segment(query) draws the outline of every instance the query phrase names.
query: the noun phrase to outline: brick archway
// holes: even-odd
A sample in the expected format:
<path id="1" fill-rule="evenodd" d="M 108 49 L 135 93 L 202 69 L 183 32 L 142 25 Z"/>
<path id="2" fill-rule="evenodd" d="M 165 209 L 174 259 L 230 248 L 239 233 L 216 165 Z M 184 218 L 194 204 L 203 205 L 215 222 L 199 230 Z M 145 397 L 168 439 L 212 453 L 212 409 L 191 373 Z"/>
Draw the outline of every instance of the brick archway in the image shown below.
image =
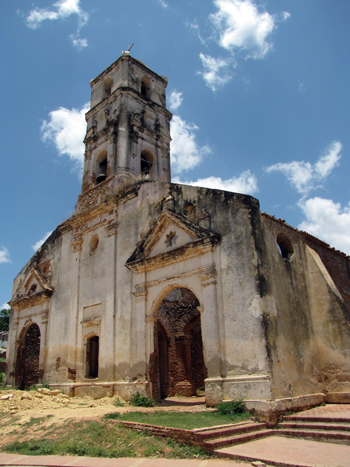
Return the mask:
<path id="1" fill-rule="evenodd" d="M 157 400 L 170 396 L 177 395 L 189 396 L 195 395 L 197 390 L 204 387 L 204 381 L 207 376 L 207 369 L 204 362 L 200 315 L 198 308 L 199 301 L 192 291 L 184 287 L 177 287 L 170 291 L 163 299 L 158 308 L 154 331 L 156 370 L 154 376 L 152 395 Z"/>
<path id="2" fill-rule="evenodd" d="M 15 376 L 15 385 L 21 389 L 27 389 L 30 385 L 38 384 L 39 380 L 39 366 L 40 344 L 41 335 L 39 327 L 36 323 L 32 323 L 27 329 L 22 331 L 20 337 L 20 341 L 18 346 L 17 353 Z"/>

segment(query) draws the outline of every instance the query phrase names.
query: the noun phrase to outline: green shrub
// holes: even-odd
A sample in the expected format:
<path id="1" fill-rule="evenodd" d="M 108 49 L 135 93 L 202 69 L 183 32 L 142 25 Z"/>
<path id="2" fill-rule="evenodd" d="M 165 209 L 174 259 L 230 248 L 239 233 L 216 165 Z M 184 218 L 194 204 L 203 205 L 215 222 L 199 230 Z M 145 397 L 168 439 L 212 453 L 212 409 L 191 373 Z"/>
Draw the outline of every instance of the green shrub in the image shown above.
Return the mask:
<path id="1" fill-rule="evenodd" d="M 219 414 L 226 415 L 233 415 L 238 413 L 242 413 L 246 411 L 246 408 L 244 403 L 243 400 L 239 399 L 235 399 L 227 402 L 221 402 L 217 407 L 217 411 Z"/>
<path id="2" fill-rule="evenodd" d="M 155 401 L 153 399 L 149 398 L 148 398 L 142 394 L 138 394 L 140 393 L 138 391 L 137 393 L 132 395 L 130 401 L 130 402 L 132 406 L 143 407 L 152 407 L 155 405 Z"/>

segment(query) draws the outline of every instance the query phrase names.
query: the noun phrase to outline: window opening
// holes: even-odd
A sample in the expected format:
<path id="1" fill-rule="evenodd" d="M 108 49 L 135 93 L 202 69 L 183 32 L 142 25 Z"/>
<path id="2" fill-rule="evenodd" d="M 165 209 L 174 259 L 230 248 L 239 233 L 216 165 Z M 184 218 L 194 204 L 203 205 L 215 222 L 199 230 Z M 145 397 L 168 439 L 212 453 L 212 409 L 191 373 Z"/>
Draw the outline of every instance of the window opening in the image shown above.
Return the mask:
<path id="1" fill-rule="evenodd" d="M 277 239 L 276 239 L 280 252 L 281 256 L 286 259 L 290 259 L 294 251 L 292 244 L 290 240 L 284 233 L 281 233 L 277 235 Z"/>
<path id="2" fill-rule="evenodd" d="M 99 336 L 92 336 L 87 343 L 87 357 L 86 359 L 87 363 L 87 367 L 86 378 L 98 378 L 99 356 Z"/>
<path id="3" fill-rule="evenodd" d="M 185 217 L 192 217 L 194 214 L 195 209 L 193 204 L 191 203 L 186 203 L 183 209 L 183 213 Z"/>
<path id="4" fill-rule="evenodd" d="M 143 77 L 141 83 L 141 94 L 146 97 L 150 98 L 150 94 L 151 84 L 150 80 L 146 77 Z"/>
<path id="5" fill-rule="evenodd" d="M 99 165 L 99 173 L 96 178 L 96 184 L 98 184 L 105 180 L 106 180 L 107 168 L 107 158 L 106 158 L 100 162 Z"/>
<path id="6" fill-rule="evenodd" d="M 146 159 L 142 154 L 141 156 L 141 171 L 142 175 L 147 176 L 149 176 L 151 167 L 152 167 L 152 163 Z"/>
<path id="7" fill-rule="evenodd" d="M 107 78 L 104 83 L 104 97 L 108 97 L 111 93 L 111 89 L 112 85 L 113 82 L 111 78 Z"/>

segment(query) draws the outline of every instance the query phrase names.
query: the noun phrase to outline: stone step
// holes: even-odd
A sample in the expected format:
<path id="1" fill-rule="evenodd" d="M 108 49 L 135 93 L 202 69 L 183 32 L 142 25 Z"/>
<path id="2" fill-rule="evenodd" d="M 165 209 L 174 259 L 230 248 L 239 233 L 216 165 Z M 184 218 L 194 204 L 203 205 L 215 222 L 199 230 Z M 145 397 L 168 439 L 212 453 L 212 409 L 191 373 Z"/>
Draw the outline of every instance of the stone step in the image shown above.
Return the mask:
<path id="1" fill-rule="evenodd" d="M 339 443 L 346 444 L 350 444 L 350 433 L 347 431 L 329 431 L 325 430 L 305 429 L 280 429 L 276 430 L 271 430 L 276 435 L 289 437 L 310 439 L 327 442 Z"/>
<path id="2" fill-rule="evenodd" d="M 202 444 L 203 447 L 211 451 L 217 449 L 238 444 L 240 444 L 270 436 L 275 434 L 274 430 L 259 430 L 254 432 L 239 434 L 235 436 L 225 437 L 227 438 L 221 438 L 205 441 Z"/>
<path id="3" fill-rule="evenodd" d="M 196 439 L 200 441 L 201 440 L 221 438 L 228 437 L 226 436 L 246 433 L 254 431 L 254 432 L 266 428 L 266 423 L 245 423 L 243 424 L 238 424 L 220 427 L 215 427 L 209 428 L 202 430 L 196 430 L 194 434 Z"/>
<path id="4" fill-rule="evenodd" d="M 334 416 L 334 417 L 311 416 L 293 415 L 288 415 L 290 416 L 285 416 L 283 417 L 283 421 L 297 421 L 314 422 L 335 423 L 349 423 L 350 425 L 350 418 L 338 417 Z"/>
<path id="5" fill-rule="evenodd" d="M 278 424 L 279 429 L 309 429 L 314 430 L 337 431 L 350 431 L 350 424 L 333 423 L 329 423 L 325 422 L 325 423 L 316 422 L 314 423 L 298 421 L 288 422 L 285 421 Z"/>

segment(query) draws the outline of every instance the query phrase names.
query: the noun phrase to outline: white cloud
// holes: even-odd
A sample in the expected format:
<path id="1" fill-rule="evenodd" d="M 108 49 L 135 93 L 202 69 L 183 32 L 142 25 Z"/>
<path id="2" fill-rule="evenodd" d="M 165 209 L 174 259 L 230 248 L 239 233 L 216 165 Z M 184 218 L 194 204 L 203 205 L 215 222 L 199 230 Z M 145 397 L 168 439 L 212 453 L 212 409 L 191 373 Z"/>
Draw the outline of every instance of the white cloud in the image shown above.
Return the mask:
<path id="1" fill-rule="evenodd" d="M 282 13 L 282 19 L 285 20 L 289 19 L 291 17 L 291 13 L 284 11 Z"/>
<path id="2" fill-rule="evenodd" d="M 289 163 L 280 163 L 270 166 L 265 169 L 268 173 L 276 171 L 282 172 L 287 178 L 293 187 L 301 194 L 305 196 L 313 189 L 318 188 L 320 182 L 324 181 L 331 172 L 338 164 L 340 157 L 340 153 L 342 146 L 339 141 L 333 141 L 325 151 L 325 154 L 314 164 L 302 161 L 293 161 Z"/>
<path id="3" fill-rule="evenodd" d="M 33 8 L 26 18 L 26 24 L 31 29 L 36 29 L 41 26 L 41 23 L 46 20 L 50 20 L 52 21 L 60 19 L 65 19 L 72 15 L 78 15 L 78 24 L 77 33 L 74 35 L 70 35 L 73 45 L 79 50 L 81 50 L 87 46 L 87 39 L 80 39 L 79 36 L 81 28 L 87 24 L 89 17 L 88 13 L 83 11 L 80 6 L 80 0 L 60 0 L 52 5 L 52 9 L 42 8 L 44 9 Z"/>
<path id="4" fill-rule="evenodd" d="M 206 84 L 212 91 L 216 91 L 220 87 L 227 83 L 232 77 L 227 71 L 227 69 L 230 64 L 231 60 L 220 58 L 217 59 L 209 55 L 205 55 L 200 52 L 200 58 L 202 62 L 204 68 L 204 72 L 198 72 L 198 74 L 202 75 L 204 80 Z"/>
<path id="5" fill-rule="evenodd" d="M 298 82 L 298 87 L 297 89 L 298 93 L 303 94 L 305 93 L 305 84 L 301 81 Z"/>
<path id="6" fill-rule="evenodd" d="M 182 97 L 182 93 L 175 90 L 173 90 L 170 95 L 169 100 L 169 106 L 172 111 L 176 111 L 180 106 L 182 102 L 183 98 Z"/>
<path id="7" fill-rule="evenodd" d="M 196 35 L 203 45 L 206 45 L 206 41 L 203 38 L 200 32 L 200 30 L 199 25 L 195 22 L 190 25 L 190 26 L 194 34 Z"/>
<path id="8" fill-rule="evenodd" d="M 49 237 L 52 233 L 52 231 L 48 232 L 43 236 L 43 238 L 38 241 L 33 245 L 32 244 L 32 249 L 35 251 L 37 251 L 41 246 Z"/>
<path id="9" fill-rule="evenodd" d="M 72 41 L 73 45 L 77 48 L 78 51 L 84 50 L 83 49 L 88 46 L 88 42 L 87 39 L 75 38 L 75 36 L 73 35 L 71 35 L 69 36 Z"/>
<path id="10" fill-rule="evenodd" d="M 350 201 L 347 207 L 342 208 L 340 203 L 336 203 L 332 200 L 315 197 L 299 203 L 299 205 L 305 214 L 306 220 L 299 224 L 298 229 L 304 230 L 328 243 L 332 246 L 350 255 Z"/>
<path id="11" fill-rule="evenodd" d="M 11 263 L 10 255 L 8 250 L 5 247 L 1 246 L 0 249 L 0 264 L 3 263 Z"/>
<path id="12" fill-rule="evenodd" d="M 84 157 L 84 145 L 83 141 L 86 129 L 85 114 L 89 109 L 89 105 L 87 102 L 80 110 L 74 108 L 70 110 L 62 107 L 49 113 L 49 119 L 47 122 L 45 119 L 41 127 L 41 136 L 43 141 L 52 143 L 55 145 L 59 155 L 68 155 L 74 164 L 76 169 L 80 169 L 83 163 Z"/>
<path id="13" fill-rule="evenodd" d="M 218 10 L 215 14 L 211 14 L 209 17 L 213 24 L 216 32 L 219 36 L 219 42 L 220 46 L 231 52 L 237 50 L 244 51 L 245 57 L 250 58 L 259 59 L 264 58 L 273 45 L 269 38 L 276 25 L 276 18 L 265 11 L 259 11 L 257 5 L 250 0 L 215 0 L 214 3 Z M 284 20 L 288 13 L 284 11 Z"/>
<path id="14" fill-rule="evenodd" d="M 210 148 L 206 146 L 199 147 L 195 139 L 195 132 L 199 128 L 195 125 L 182 120 L 179 116 L 174 115 L 171 121 L 171 135 L 172 139 L 171 144 L 171 166 L 174 173 L 180 173 L 192 169 L 202 161 L 203 157 L 211 152 Z"/>
<path id="15" fill-rule="evenodd" d="M 159 2 L 163 8 L 167 8 L 168 6 L 168 4 L 163 0 L 159 0 Z"/>
<path id="16" fill-rule="evenodd" d="M 232 177 L 231 179 L 223 180 L 219 177 L 215 177 L 213 176 L 195 181 L 181 181 L 177 176 L 173 181 L 176 183 L 189 184 L 187 185 L 197 186 L 234 192 L 239 193 L 248 194 L 252 195 L 258 191 L 257 180 L 255 176 L 249 170 L 241 173 L 239 177 Z"/>
<path id="17" fill-rule="evenodd" d="M 5 309 L 10 309 L 11 308 L 10 305 L 7 304 L 7 303 L 3 303 L 5 304 L 2 304 L 0 309 L 2 310 Z"/>

